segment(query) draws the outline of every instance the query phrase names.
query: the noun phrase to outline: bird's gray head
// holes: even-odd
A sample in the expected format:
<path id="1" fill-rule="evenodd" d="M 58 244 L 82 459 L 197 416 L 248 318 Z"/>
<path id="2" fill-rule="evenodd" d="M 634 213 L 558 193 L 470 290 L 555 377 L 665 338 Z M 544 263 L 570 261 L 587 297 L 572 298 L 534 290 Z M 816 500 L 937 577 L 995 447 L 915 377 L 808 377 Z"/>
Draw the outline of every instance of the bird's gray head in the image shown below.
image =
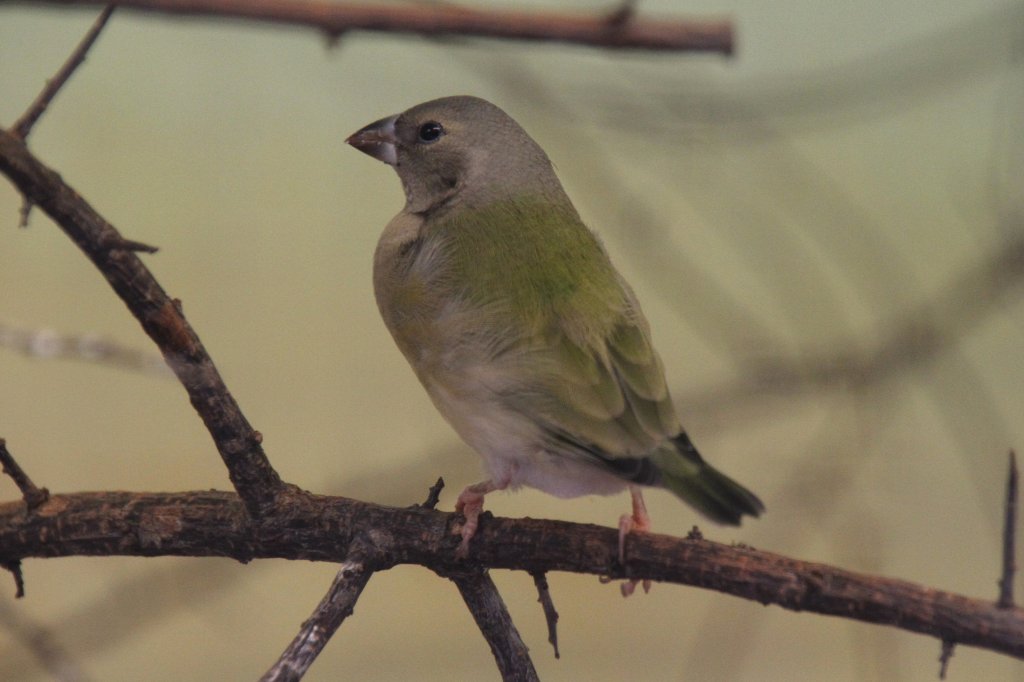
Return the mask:
<path id="1" fill-rule="evenodd" d="M 353 134 L 346 141 L 361 151 L 393 166 L 401 179 L 407 200 L 406 211 L 420 213 L 434 210 L 451 202 L 476 205 L 525 193 L 532 193 L 555 197 L 564 195 L 546 154 L 515 121 L 499 108 L 483 99 L 467 96 L 453 96 L 430 101 L 411 108 L 402 113 L 376 121 Z"/>

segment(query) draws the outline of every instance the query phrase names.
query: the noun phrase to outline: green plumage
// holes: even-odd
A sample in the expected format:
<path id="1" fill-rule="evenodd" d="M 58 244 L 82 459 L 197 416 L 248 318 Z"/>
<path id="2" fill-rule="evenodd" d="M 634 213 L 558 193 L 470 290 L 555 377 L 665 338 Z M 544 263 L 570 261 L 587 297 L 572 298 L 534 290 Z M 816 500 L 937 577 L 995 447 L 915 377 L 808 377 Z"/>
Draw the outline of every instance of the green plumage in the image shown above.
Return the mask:
<path id="1" fill-rule="evenodd" d="M 584 227 L 572 208 L 552 206 L 541 197 L 523 197 L 515 200 L 501 200 L 484 207 L 447 213 L 426 231 L 426 236 L 446 240 L 455 289 L 463 291 L 471 304 L 482 306 L 499 300 L 526 325 L 534 324 L 544 317 L 558 316 L 563 313 L 578 315 L 606 315 L 611 301 L 620 296 L 615 276 L 595 236 Z"/>

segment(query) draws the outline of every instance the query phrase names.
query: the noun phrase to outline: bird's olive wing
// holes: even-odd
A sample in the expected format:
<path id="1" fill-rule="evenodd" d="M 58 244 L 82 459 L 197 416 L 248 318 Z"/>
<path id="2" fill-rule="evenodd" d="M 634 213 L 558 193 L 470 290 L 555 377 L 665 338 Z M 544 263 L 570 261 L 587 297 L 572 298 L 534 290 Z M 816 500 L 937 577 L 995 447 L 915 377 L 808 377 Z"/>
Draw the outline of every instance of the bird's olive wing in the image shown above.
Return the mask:
<path id="1" fill-rule="evenodd" d="M 518 410 L 527 412 L 551 437 L 555 445 L 593 456 L 601 460 L 636 459 L 648 455 L 681 430 L 667 387 L 660 358 L 651 346 L 645 324 L 634 315 L 623 315 L 607 335 L 596 343 L 576 343 L 560 330 L 553 331 L 539 347 L 529 353 L 528 363 L 542 370 L 533 377 L 540 380 L 510 396 Z"/>

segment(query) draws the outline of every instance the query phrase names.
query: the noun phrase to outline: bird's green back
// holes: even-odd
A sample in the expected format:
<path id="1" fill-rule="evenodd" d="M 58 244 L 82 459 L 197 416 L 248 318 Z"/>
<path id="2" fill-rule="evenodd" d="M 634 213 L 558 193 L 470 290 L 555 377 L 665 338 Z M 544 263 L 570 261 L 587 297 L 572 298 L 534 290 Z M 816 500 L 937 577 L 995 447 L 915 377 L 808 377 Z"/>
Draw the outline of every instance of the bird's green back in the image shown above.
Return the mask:
<path id="1" fill-rule="evenodd" d="M 451 276 L 468 304 L 482 306 L 502 306 L 514 320 L 532 330 L 556 320 L 566 327 L 566 332 L 583 342 L 587 336 L 606 333 L 625 306 L 624 293 L 605 252 L 592 232 L 584 226 L 572 206 L 555 204 L 543 197 L 523 197 L 493 202 L 487 206 L 454 212 L 429 228 L 430 237 L 445 241 Z"/>

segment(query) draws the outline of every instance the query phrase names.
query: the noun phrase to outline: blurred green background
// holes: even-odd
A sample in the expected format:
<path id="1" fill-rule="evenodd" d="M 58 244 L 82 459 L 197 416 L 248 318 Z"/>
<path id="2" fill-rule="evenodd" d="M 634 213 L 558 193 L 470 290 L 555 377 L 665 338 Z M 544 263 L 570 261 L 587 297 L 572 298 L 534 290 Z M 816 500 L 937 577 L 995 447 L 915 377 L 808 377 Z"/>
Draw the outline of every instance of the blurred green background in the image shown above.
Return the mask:
<path id="1" fill-rule="evenodd" d="M 342 144 L 345 136 L 368 122 L 437 96 L 465 93 L 489 98 L 512 114 L 547 149 L 585 220 L 598 232 L 643 302 L 687 428 L 708 458 L 761 495 L 770 513 L 738 530 L 712 527 L 664 492 L 647 495 L 656 531 L 680 535 L 699 522 L 707 536 L 994 600 L 1000 564 L 1001 512 L 1007 449 L 1024 445 L 1024 255 L 1024 3 L 976 2 L 640 2 L 642 15 L 727 14 L 737 22 L 736 57 L 609 52 L 568 46 L 354 34 L 332 47 L 311 30 L 117 13 L 82 67 L 33 132 L 29 146 L 129 238 L 160 246 L 146 261 L 195 326 L 284 478 L 310 490 L 405 506 L 421 501 L 438 474 L 448 482 L 440 507 L 450 509 L 458 490 L 481 477 L 478 460 L 438 416 L 379 321 L 371 289 L 371 259 L 378 233 L 404 201 L 393 171 Z M 20 195 L 4 180 L 0 189 L 0 435 L 37 483 L 55 491 L 228 489 L 224 468 L 179 384 L 157 373 L 25 353 L 18 334 L 94 335 L 148 353 L 152 346 L 100 275 L 40 210 L 19 230 Z M 337 567 L 299 562 L 198 559 L 73 558 L 25 562 L 28 597 L 15 602 L 9 577 L 0 592 L 0 680 L 254 680 L 270 665 L 326 590 Z M 935 680 L 940 643 L 918 635 L 761 605 L 668 584 L 627 601 L 589 576 L 549 575 L 560 620 L 561 661 L 553 658 L 530 576 L 493 572 L 544 680 Z M 498 679 L 493 660 L 454 586 L 415 566 L 378 574 L 307 679 Z M 0 9 L 0 126 L 12 124 L 86 31 L 98 11 L 2 5 Z M 523 490 L 487 498 L 493 513 L 613 524 L 628 507 L 628 496 L 565 501 Z M 960 646 L 948 670 L 950 680 L 1024 680 L 1024 663 Z M 580 11 L 606 11 L 608 3 L 576 2 Z M 17 489 L 4 477 L 0 497 L 15 500 Z"/>

